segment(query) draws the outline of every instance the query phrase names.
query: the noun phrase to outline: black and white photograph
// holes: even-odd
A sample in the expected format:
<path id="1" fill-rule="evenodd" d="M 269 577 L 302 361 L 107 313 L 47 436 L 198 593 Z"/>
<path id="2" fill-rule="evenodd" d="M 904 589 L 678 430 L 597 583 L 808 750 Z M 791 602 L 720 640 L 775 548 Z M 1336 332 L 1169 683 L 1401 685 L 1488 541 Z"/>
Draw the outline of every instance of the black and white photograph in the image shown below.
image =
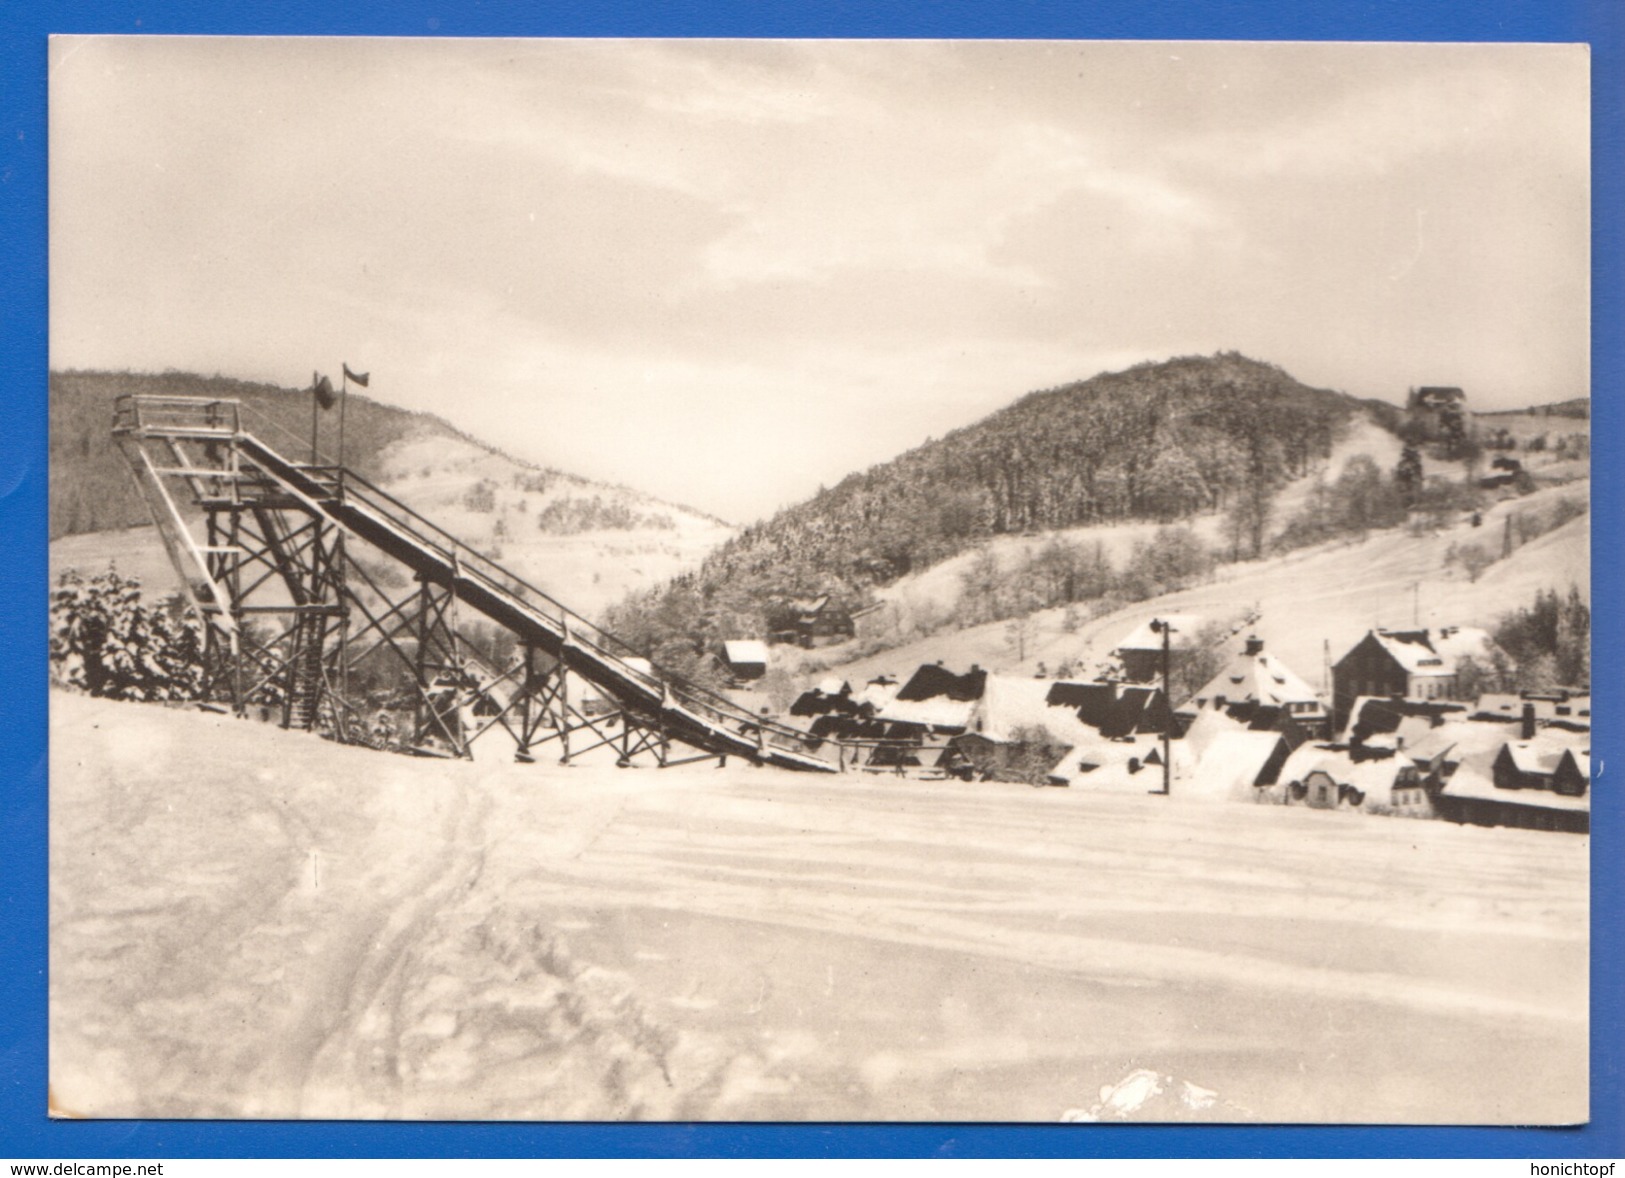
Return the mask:
<path id="1" fill-rule="evenodd" d="M 49 42 L 49 1110 L 54 1118 L 567 1122 L 909 1122 L 1162 1123 L 1569 1126 L 1590 1120 L 1591 821 L 1591 73 L 1586 45 L 1201 41 L 446 39 L 69 35 Z"/>

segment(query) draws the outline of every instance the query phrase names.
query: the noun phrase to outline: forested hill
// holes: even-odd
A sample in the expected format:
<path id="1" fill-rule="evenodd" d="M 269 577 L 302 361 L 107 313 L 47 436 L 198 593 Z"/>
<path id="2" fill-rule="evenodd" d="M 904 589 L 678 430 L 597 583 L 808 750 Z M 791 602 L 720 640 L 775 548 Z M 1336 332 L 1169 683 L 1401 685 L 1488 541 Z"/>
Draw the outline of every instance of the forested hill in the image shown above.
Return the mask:
<path id="1" fill-rule="evenodd" d="M 885 581 L 952 555 L 989 536 L 1127 520 L 1173 521 L 1224 507 L 1240 488 L 1272 487 L 1308 471 L 1363 403 L 1343 394 L 1306 387 L 1280 369 L 1233 353 L 1147 364 L 1027 396 L 982 420 L 859 474 L 743 532 L 706 563 L 700 577 L 716 579 L 780 570 L 787 589 L 811 589 L 821 577 Z"/>
<path id="2" fill-rule="evenodd" d="M 1136 520 L 1175 522 L 1206 512 L 1256 509 L 1255 530 L 1262 530 L 1273 491 L 1326 457 L 1345 427 L 1359 414 L 1392 431 L 1401 423 L 1399 409 L 1304 385 L 1277 367 L 1231 353 L 1150 363 L 1028 395 L 982 420 L 878 465 L 746 529 L 712 554 L 696 573 L 626 603 L 611 620 L 631 638 L 671 659 L 685 637 L 699 648 L 715 638 L 761 631 L 784 597 L 827 591 L 849 609 L 865 604 L 873 588 L 977 546 L 991 536 Z"/>
<path id="3" fill-rule="evenodd" d="M 224 378 L 182 373 L 142 374 L 71 370 L 51 373 L 49 381 L 50 538 L 150 523 L 146 507 L 133 490 L 132 478 L 111 434 L 115 397 L 122 393 L 163 394 L 241 399 L 248 411 L 244 425 L 293 458 L 308 456 L 312 400 L 310 392 Z M 380 459 L 388 445 L 408 437 L 437 436 L 460 439 L 490 449 L 436 417 L 387 406 L 352 391 L 345 413 L 347 463 L 369 478 L 378 476 Z M 320 414 L 321 450 L 330 454 L 337 450 L 337 409 Z"/>

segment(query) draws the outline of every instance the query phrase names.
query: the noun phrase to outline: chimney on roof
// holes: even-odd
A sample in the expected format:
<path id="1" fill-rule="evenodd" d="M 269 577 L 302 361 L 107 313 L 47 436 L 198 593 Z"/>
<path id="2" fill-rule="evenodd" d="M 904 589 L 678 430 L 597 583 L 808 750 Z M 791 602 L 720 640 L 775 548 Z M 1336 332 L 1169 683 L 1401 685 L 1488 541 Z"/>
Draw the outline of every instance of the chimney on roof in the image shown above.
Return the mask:
<path id="1" fill-rule="evenodd" d="M 1263 641 L 1255 634 L 1250 636 L 1246 641 L 1244 649 L 1244 653 L 1249 656 L 1257 655 L 1261 653 L 1264 645 Z"/>
<path id="2" fill-rule="evenodd" d="M 1525 701 L 1522 710 L 1520 738 L 1525 741 L 1533 739 L 1535 735 L 1535 706 L 1533 702 Z"/>

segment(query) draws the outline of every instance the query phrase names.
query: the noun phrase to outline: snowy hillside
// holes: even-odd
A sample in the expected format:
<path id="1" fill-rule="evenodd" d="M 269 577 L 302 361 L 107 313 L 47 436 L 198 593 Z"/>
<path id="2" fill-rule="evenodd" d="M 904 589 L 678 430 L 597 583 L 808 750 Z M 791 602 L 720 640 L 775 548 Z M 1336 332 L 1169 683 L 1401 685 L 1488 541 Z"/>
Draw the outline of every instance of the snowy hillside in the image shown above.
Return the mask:
<path id="1" fill-rule="evenodd" d="M 479 552 L 492 557 L 582 614 L 594 616 L 629 593 L 667 580 L 691 568 L 735 530 L 712 517 L 621 487 L 601 484 L 523 463 L 461 437 L 425 428 L 383 447 L 376 458 L 376 483 Z M 177 579 L 151 526 L 64 536 L 50 542 L 50 563 L 53 580 L 61 568 L 76 567 L 86 573 L 100 572 L 113 561 L 122 573 L 138 575 L 150 596 L 178 589 Z"/>
<path id="2" fill-rule="evenodd" d="M 1254 628 L 1272 651 L 1315 686 L 1320 686 L 1326 645 L 1335 659 L 1374 626 L 1488 625 L 1505 612 L 1530 601 L 1538 590 L 1577 587 L 1589 601 L 1590 553 L 1589 515 L 1581 516 L 1488 566 L 1476 582 L 1445 561 L 1452 544 L 1476 543 L 1498 551 L 1507 515 L 1541 509 L 1561 499 L 1585 499 L 1590 484 L 1581 480 L 1496 504 L 1484 510 L 1480 528 L 1463 519 L 1437 532 L 1416 535 L 1403 528 L 1374 533 L 1363 541 L 1340 541 L 1265 560 L 1220 565 L 1210 583 L 1139 602 L 1086 620 L 1073 632 L 1066 631 L 1064 608 L 1035 613 L 1023 660 L 1010 649 L 1004 621 L 942 632 L 876 655 L 843 660 L 840 647 L 817 652 L 809 661 L 807 678 L 830 672 L 860 682 L 883 671 L 905 673 L 921 663 L 942 660 L 959 669 L 974 663 L 991 669 L 1030 673 L 1043 661 L 1050 669 L 1065 661 L 1090 667 L 1103 660 L 1118 641 L 1148 618 L 1177 611 L 1221 622 L 1257 611 L 1262 617 Z M 905 603 L 931 593 L 943 600 L 958 592 L 958 575 L 951 566 L 899 584 L 893 591 Z M 1108 539 L 1126 550 L 1135 537 L 1118 528 Z"/>
<path id="3" fill-rule="evenodd" d="M 629 593 L 667 580 L 691 568 L 735 532 L 732 527 L 708 515 L 662 501 L 629 488 L 596 483 L 561 472 L 534 468 L 467 441 L 412 437 L 385 449 L 381 459 L 381 483 L 392 493 L 476 550 L 500 562 L 580 613 L 593 617 Z"/>
<path id="4" fill-rule="evenodd" d="M 1587 1118 L 1588 838 L 1275 807 L 1225 806 L 988 784 L 807 777 L 742 766 L 644 770 L 396 758 L 225 717 L 57 693 L 51 707 L 50 1084 L 58 1113 L 109 1116 L 1048 1121 L 1143 1114 L 1292 1121 L 1571 1123 Z M 1194 1099 L 1142 1102 L 1159 1085 Z"/>

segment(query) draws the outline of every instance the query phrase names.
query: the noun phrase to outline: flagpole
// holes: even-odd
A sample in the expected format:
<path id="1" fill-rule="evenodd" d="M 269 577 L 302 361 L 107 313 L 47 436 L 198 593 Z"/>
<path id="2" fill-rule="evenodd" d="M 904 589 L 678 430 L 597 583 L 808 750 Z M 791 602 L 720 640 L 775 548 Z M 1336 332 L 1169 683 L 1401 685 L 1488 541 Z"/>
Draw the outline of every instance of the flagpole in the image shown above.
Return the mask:
<path id="1" fill-rule="evenodd" d="M 338 488 L 342 499 L 344 473 L 346 465 L 345 452 L 345 423 L 348 381 L 350 373 L 346 363 L 342 368 L 339 425 L 338 458 L 339 469 L 337 475 Z"/>
<path id="2" fill-rule="evenodd" d="M 312 398 L 311 435 L 311 450 L 310 463 L 313 467 L 317 462 L 318 411 L 319 395 L 318 389 L 319 379 L 318 374 L 313 372 L 313 377 L 311 391 Z"/>

